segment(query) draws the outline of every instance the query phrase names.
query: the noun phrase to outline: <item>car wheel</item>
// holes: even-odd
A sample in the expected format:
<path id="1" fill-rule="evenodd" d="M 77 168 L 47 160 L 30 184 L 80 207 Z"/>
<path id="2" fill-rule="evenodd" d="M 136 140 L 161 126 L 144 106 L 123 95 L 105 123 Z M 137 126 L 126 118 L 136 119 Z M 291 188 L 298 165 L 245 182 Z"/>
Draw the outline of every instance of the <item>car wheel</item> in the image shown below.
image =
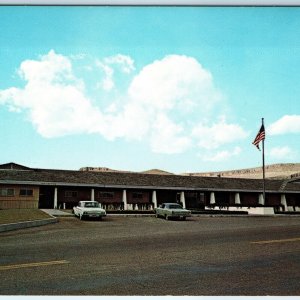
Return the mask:
<path id="1" fill-rule="evenodd" d="M 185 221 L 186 219 L 186 217 L 182 217 L 182 220 Z"/>

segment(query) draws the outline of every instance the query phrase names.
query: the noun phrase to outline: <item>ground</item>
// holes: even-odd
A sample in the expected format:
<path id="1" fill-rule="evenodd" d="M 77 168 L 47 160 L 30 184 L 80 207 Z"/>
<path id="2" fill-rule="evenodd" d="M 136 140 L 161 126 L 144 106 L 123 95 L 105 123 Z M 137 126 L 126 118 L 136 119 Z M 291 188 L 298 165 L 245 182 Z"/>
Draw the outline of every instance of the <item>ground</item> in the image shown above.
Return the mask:
<path id="1" fill-rule="evenodd" d="M 1 276 L 0 289 L 2 295 L 196 295 L 300 295 L 300 218 L 284 216 L 268 217 L 231 216 L 223 217 L 193 217 L 186 221 L 168 221 L 151 217 L 133 217 L 109 216 L 102 221 L 87 220 L 83 221 L 73 217 L 61 218 L 59 223 L 34 228 L 0 233 L 0 272 Z"/>
<path id="2" fill-rule="evenodd" d="M 8 209 L 4 210 L 0 210 L 0 225 L 3 224 L 15 223 L 19 222 L 30 221 L 46 219 L 49 219 L 49 215 L 42 211 L 38 209 Z"/>

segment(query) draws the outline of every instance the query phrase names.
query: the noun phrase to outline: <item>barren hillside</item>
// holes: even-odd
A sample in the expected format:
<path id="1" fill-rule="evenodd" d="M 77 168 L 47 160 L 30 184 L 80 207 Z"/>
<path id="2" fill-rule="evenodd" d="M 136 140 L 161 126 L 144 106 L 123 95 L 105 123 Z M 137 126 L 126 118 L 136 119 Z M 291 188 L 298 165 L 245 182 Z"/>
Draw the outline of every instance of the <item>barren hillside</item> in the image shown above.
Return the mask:
<path id="1" fill-rule="evenodd" d="M 234 170 L 214 172 L 190 173 L 183 174 L 185 175 L 198 176 L 210 176 L 215 177 L 220 176 L 220 177 L 243 178 L 262 178 L 262 167 L 255 168 L 243 169 L 238 170 Z M 277 164 L 269 165 L 265 166 L 265 174 L 266 178 L 287 178 L 297 174 L 300 176 L 300 163 L 288 163 L 284 164 Z"/>

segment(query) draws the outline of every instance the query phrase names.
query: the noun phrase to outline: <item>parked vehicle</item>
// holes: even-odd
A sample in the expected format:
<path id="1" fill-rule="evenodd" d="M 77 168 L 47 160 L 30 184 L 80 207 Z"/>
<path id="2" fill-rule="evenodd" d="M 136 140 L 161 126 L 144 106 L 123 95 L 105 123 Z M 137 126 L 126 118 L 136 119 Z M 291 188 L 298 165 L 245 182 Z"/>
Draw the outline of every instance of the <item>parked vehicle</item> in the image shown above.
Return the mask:
<path id="1" fill-rule="evenodd" d="M 190 217 L 191 215 L 191 211 L 184 208 L 180 205 L 176 203 L 164 203 L 159 206 L 159 207 L 155 209 L 155 213 L 156 217 L 162 217 L 168 220 L 172 218 L 178 218 L 184 220 L 187 218 L 185 217 Z"/>
<path id="2" fill-rule="evenodd" d="M 87 217 L 93 218 L 97 218 L 101 219 L 102 217 L 106 216 L 106 211 L 103 209 L 101 207 L 98 201 L 80 201 L 76 207 L 73 207 L 73 214 L 81 219 Z"/>

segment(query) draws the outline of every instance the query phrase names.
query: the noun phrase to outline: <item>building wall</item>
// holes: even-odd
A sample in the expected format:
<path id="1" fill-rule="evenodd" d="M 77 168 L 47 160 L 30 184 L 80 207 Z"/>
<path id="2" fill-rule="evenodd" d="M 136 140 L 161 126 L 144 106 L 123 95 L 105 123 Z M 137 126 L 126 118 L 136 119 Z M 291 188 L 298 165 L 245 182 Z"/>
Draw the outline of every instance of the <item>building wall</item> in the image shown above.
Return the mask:
<path id="1" fill-rule="evenodd" d="M 97 201 L 103 204 L 121 204 L 122 202 L 122 194 L 123 194 L 122 190 L 106 189 L 108 190 L 100 189 L 95 189 L 95 201 Z"/>
<path id="2" fill-rule="evenodd" d="M 69 209 L 73 208 L 73 206 L 77 205 L 79 201 L 90 200 L 91 200 L 91 189 L 87 188 L 71 187 L 58 187 L 58 193 L 57 191 L 58 199 L 58 207 L 62 208 L 64 204 L 67 209 Z"/>
<path id="3" fill-rule="evenodd" d="M 298 194 L 286 194 L 287 207 L 288 206 L 300 206 L 300 195 Z"/>
<path id="4" fill-rule="evenodd" d="M 54 196 L 55 186 L 45 186 L 5 185 L 0 185 L 0 209 L 19 208 L 53 208 L 54 204 Z M 75 187 L 77 186 L 63 187 L 57 187 L 57 203 L 59 208 L 63 208 L 72 209 L 79 201 L 86 200 L 91 200 L 91 194 L 92 188 L 88 187 Z M 102 204 L 103 207 L 110 210 L 115 210 L 124 209 L 123 200 L 123 189 L 116 189 L 94 188 L 94 199 Z M 126 189 L 128 209 L 153 209 L 152 200 L 152 194 L 153 190 L 149 189 L 145 190 L 139 189 Z M 210 192 L 192 191 L 185 190 L 185 201 L 187 209 L 200 209 L 210 205 Z M 157 206 L 164 202 L 170 202 L 179 203 L 181 191 L 176 190 L 162 190 L 156 189 Z M 215 206 L 235 206 L 235 192 L 215 192 Z M 255 207 L 260 206 L 258 201 L 259 193 L 255 192 L 239 192 L 241 204 L 238 206 Z M 265 206 L 281 207 L 281 193 L 266 193 L 266 199 Z M 294 206 L 300 207 L 300 194 L 296 193 L 292 194 L 286 193 L 287 206 Z M 30 191 L 27 195 L 24 190 Z"/>
<path id="5" fill-rule="evenodd" d="M 265 206 L 280 206 L 281 204 L 281 195 L 279 194 L 266 194 L 266 197 Z"/>
<path id="6" fill-rule="evenodd" d="M 172 191 L 164 190 L 158 190 L 156 191 L 157 197 L 157 205 L 159 205 L 163 203 L 176 203 L 178 200 L 178 192 L 176 191 L 170 190 Z"/>
<path id="7" fill-rule="evenodd" d="M 205 205 L 205 197 L 204 193 L 193 191 L 185 191 L 185 196 L 186 208 L 195 210 L 204 209 Z M 177 199 L 180 200 L 180 194 L 181 193 L 177 194 Z"/>
<path id="8" fill-rule="evenodd" d="M 21 208 L 23 209 L 38 208 L 39 198 L 39 186 L 12 185 L 0 185 L 0 209 L 17 209 Z"/>
<path id="9" fill-rule="evenodd" d="M 150 194 L 148 191 L 136 190 L 127 190 L 127 203 L 130 204 L 145 204 L 149 203 L 151 198 L 150 199 Z"/>
<path id="10" fill-rule="evenodd" d="M 254 206 L 258 206 L 258 193 L 240 193 L 240 196 L 241 206 L 248 206 L 246 207 Z"/>

